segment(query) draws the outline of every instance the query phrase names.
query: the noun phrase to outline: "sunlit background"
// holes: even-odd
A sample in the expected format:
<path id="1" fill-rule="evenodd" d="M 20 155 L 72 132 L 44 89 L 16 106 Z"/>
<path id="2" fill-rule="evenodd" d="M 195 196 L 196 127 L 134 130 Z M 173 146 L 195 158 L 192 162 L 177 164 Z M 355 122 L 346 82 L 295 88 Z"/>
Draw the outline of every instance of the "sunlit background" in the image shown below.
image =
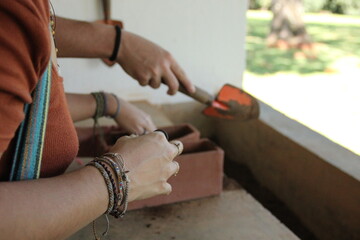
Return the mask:
<path id="1" fill-rule="evenodd" d="M 304 17 L 306 28 L 313 43 L 313 48 L 306 51 L 295 49 L 269 48 L 266 44 L 266 39 L 269 32 L 272 13 L 266 10 L 248 10 L 247 15 L 247 69 L 244 75 L 243 87 L 258 98 L 289 117 L 296 120 L 344 147 L 360 155 L 360 50 L 360 15 L 342 15 L 321 11 L 317 13 L 306 13 Z"/>

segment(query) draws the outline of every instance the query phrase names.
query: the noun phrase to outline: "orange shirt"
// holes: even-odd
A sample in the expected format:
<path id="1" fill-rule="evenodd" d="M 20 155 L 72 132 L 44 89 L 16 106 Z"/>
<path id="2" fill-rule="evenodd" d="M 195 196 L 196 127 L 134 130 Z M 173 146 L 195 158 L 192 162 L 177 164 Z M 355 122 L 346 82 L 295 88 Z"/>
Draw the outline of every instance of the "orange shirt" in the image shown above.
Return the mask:
<path id="1" fill-rule="evenodd" d="M 31 103 L 32 99 L 31 94 L 45 69 L 50 58 L 51 46 L 50 48 L 49 21 L 49 4 L 48 0 L 13 0 L 9 1 L 0 1 L 0 152 L 4 153 L 0 161 L 0 180 L 5 182 L 8 178 L 14 146 L 13 139 L 17 129 L 24 118 L 23 108 L 25 103 Z M 53 66 L 50 102 L 41 169 L 41 177 L 48 177 L 58 175 L 64 172 L 76 155 L 78 150 L 78 141 L 75 129 L 70 116 L 66 101 L 63 85 L 63 80 L 57 73 L 56 69 Z"/>

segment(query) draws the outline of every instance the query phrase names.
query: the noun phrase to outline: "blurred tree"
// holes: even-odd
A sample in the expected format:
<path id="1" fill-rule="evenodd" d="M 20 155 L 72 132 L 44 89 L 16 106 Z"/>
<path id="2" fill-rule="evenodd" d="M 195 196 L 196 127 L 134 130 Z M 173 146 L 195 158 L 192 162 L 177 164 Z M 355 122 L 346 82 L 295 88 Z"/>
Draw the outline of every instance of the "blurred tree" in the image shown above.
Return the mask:
<path id="1" fill-rule="evenodd" d="M 305 25 L 303 19 L 304 8 L 303 4 L 303 0 L 272 0 L 272 4 L 271 9 L 273 13 L 273 18 L 271 24 L 271 30 L 268 36 L 267 41 L 268 46 L 282 48 L 282 49 L 295 48 L 306 49 L 311 48 L 311 43 L 309 35 L 307 33 Z"/>
<path id="2" fill-rule="evenodd" d="M 360 0 L 303 0 L 303 4 L 306 12 L 319 12 L 325 10 L 333 13 L 342 14 L 360 15 Z M 270 9 L 270 7 L 272 0 L 249 0 L 249 9 L 261 9 L 265 10 Z"/>
<path id="3" fill-rule="evenodd" d="M 271 1 L 273 0 L 249 0 L 249 9 L 258 9 L 269 10 L 269 6 L 271 5 Z"/>
<path id="4" fill-rule="evenodd" d="M 327 10 L 332 12 L 333 13 L 342 14 L 346 14 L 350 13 L 355 14 L 360 14 L 360 4 L 359 0 L 326 0 L 326 2 L 323 7 L 324 10 Z"/>

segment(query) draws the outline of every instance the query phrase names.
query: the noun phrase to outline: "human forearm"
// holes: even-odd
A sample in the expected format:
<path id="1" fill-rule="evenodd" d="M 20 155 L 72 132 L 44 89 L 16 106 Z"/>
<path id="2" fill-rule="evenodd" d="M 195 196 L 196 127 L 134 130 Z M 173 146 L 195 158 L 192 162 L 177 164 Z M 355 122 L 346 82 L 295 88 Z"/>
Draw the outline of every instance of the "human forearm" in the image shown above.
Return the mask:
<path id="1" fill-rule="evenodd" d="M 89 166 L 77 171 L 56 177 L 36 180 L 15 182 L 0 182 L 0 225 L 1 239 L 63 239 L 70 235 L 105 212 L 109 203 L 109 194 L 104 179 L 97 169 Z M 169 194 L 172 188 L 167 179 L 179 171 L 179 164 L 172 160 L 182 152 L 182 143 L 168 142 L 164 134 L 160 132 L 153 132 L 142 136 L 128 136 L 118 139 L 116 143 L 109 151 L 115 153 L 121 153 L 130 182 L 128 198 L 129 202 L 155 196 L 161 194 Z M 115 172 L 111 171 L 113 177 Z"/>
<path id="2" fill-rule="evenodd" d="M 195 88 L 180 66 L 169 52 L 148 40 L 130 32 L 122 30 L 121 33 L 120 47 L 115 62 L 119 63 L 126 73 L 138 81 L 141 86 L 149 85 L 154 88 L 158 88 L 162 82 L 169 86 L 168 94 L 175 94 L 180 83 L 190 92 L 194 92 Z M 114 26 L 102 24 L 83 22 L 57 17 L 57 24 L 55 37 L 59 51 L 57 56 L 64 57 L 101 58 L 106 59 L 111 56 L 115 48 L 115 40 L 116 32 Z"/>
<path id="3" fill-rule="evenodd" d="M 105 212 L 108 202 L 108 194 L 104 180 L 98 170 L 92 167 L 87 167 L 71 173 L 56 177 L 29 181 L 13 182 L 4 182 L 0 183 L 0 220 L 0 226 L 1 238 L 8 239 L 64 239 Z"/>
<path id="4" fill-rule="evenodd" d="M 102 24 L 79 21 L 58 17 L 56 17 L 56 31 L 55 35 L 57 48 L 59 49 L 58 54 L 59 57 L 72 57 L 95 58 L 108 58 L 111 54 L 113 50 L 115 38 L 115 31 L 113 26 Z"/>
<path id="5" fill-rule="evenodd" d="M 114 119 L 118 124 L 121 127 L 131 133 L 139 134 L 140 135 L 145 133 L 154 131 L 156 127 L 153 122 L 150 115 L 147 114 L 130 103 L 120 98 L 119 97 L 117 102 L 114 95 L 108 93 L 104 93 L 106 98 L 106 115 L 115 117 Z M 95 98 L 90 94 L 77 94 L 67 93 L 66 97 L 72 119 L 75 122 L 91 118 L 95 115 L 96 103 Z M 117 113 L 118 109 L 120 111 Z"/>
<path id="6" fill-rule="evenodd" d="M 69 108 L 70 114 L 72 118 L 73 121 L 75 122 L 83 120 L 88 119 L 94 116 L 96 108 L 96 102 L 94 97 L 90 94 L 80 94 L 66 93 L 66 97 Z M 115 99 L 111 94 L 105 93 L 106 94 L 107 104 L 107 110 L 106 115 L 112 115 L 116 112 L 117 104 L 116 100 Z"/>

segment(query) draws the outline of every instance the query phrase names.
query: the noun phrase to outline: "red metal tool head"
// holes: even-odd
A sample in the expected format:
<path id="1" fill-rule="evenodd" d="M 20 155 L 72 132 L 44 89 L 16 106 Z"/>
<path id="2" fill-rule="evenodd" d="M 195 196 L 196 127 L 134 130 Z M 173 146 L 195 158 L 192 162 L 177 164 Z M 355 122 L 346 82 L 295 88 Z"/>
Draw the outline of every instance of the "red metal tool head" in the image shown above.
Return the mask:
<path id="1" fill-rule="evenodd" d="M 212 104 L 203 110 L 203 114 L 205 115 L 222 119 L 235 120 L 240 120 L 244 121 L 246 120 L 255 119 L 259 117 L 259 105 L 257 100 L 249 94 L 241 89 L 236 87 L 229 84 L 225 84 L 222 88 L 216 98 L 212 103 Z"/>

